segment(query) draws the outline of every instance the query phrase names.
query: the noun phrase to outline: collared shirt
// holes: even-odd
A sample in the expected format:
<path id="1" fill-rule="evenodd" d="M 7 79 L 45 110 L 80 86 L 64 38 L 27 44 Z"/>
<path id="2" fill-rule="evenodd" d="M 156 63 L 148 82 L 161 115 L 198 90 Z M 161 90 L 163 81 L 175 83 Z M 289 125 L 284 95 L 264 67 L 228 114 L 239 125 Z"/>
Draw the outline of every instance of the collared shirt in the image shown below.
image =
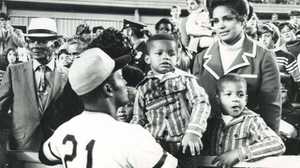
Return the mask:
<path id="1" fill-rule="evenodd" d="M 134 114 L 131 123 L 141 124 L 143 126 L 157 139 L 159 139 L 173 142 L 177 142 L 181 141 L 183 135 L 187 132 L 196 134 L 202 137 L 203 132 L 206 130 L 207 123 L 207 119 L 210 114 L 210 106 L 208 97 L 203 88 L 198 85 L 195 77 L 185 72 L 177 69 L 173 72 L 169 72 L 163 75 L 155 75 L 151 70 L 138 87 L 138 90 L 134 105 Z"/>
<path id="2" fill-rule="evenodd" d="M 233 45 L 228 45 L 223 42 L 220 40 L 218 40 L 219 44 L 219 48 L 220 52 L 221 61 L 223 68 L 223 69 L 225 73 L 227 69 L 229 69 L 232 64 L 242 50 L 243 44 L 245 37 L 244 33 L 243 35 L 242 33 L 241 39 L 238 41 Z"/>
<path id="3" fill-rule="evenodd" d="M 166 159 L 162 167 L 176 167 L 177 161 L 172 155 L 165 153 L 148 131 L 139 126 L 117 121 L 109 115 L 104 113 L 84 111 L 59 127 L 54 133 L 43 145 L 42 155 L 45 160 L 41 160 L 47 164 L 63 162 L 64 167 L 81 168 L 91 166 L 89 167 L 118 168 L 128 168 L 132 167 L 145 168 L 151 168 L 158 163 L 164 154 L 166 155 Z M 66 156 L 70 157 L 68 160 Z"/>
<path id="4" fill-rule="evenodd" d="M 240 159 L 247 161 L 262 158 L 267 156 L 276 155 L 282 154 L 285 150 L 284 144 L 278 135 L 266 125 L 264 121 L 260 116 L 249 109 L 245 108 L 240 116 L 232 119 L 229 123 L 225 124 L 222 118 L 216 118 L 209 121 L 209 125 L 213 125 L 210 130 L 207 130 L 205 137 L 207 146 L 207 150 L 209 155 L 219 155 L 224 153 L 235 149 L 239 149 L 240 153 Z"/>
<path id="5" fill-rule="evenodd" d="M 35 79 L 36 86 L 39 86 L 40 81 L 38 80 L 42 79 L 39 77 L 44 74 L 39 70 L 39 68 L 41 64 L 41 62 L 40 64 L 37 60 L 33 59 L 33 67 Z M 50 75 L 49 72 L 53 72 L 55 69 L 55 60 L 53 59 L 47 64 L 46 65 L 46 77 L 49 82 Z"/>

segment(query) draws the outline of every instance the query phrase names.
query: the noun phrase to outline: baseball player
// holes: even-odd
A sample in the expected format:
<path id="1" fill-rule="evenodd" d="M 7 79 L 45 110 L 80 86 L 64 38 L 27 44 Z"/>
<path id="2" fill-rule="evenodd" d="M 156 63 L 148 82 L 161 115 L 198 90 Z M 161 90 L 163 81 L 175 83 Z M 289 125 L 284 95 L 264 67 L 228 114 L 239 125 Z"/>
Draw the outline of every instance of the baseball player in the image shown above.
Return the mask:
<path id="1" fill-rule="evenodd" d="M 82 113 L 60 126 L 50 138 L 44 142 L 39 154 L 40 161 L 48 165 L 63 164 L 64 168 L 97 168 L 101 167 L 110 168 L 136 167 L 140 168 L 161 167 L 177 167 L 177 161 L 173 156 L 163 150 L 148 131 L 137 125 L 116 121 L 116 112 L 118 107 L 125 104 L 129 101 L 126 87 L 126 83 L 122 76 L 122 72 L 119 68 L 123 67 L 127 56 L 121 59 L 113 59 L 102 50 L 98 48 L 92 48 L 83 52 L 77 60 L 75 60 L 69 71 L 69 77 L 70 83 L 74 91 L 79 95 L 83 102 L 85 109 Z"/>

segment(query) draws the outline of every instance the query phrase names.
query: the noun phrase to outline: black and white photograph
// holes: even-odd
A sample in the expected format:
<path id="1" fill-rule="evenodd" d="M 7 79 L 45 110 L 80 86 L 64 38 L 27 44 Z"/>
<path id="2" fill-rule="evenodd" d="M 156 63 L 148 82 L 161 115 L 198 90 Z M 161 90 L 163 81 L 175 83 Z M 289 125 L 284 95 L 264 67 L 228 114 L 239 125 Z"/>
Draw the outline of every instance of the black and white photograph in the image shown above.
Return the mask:
<path id="1" fill-rule="evenodd" d="M 300 0 L 38 0 L 0 0 L 0 168 L 300 168 Z"/>

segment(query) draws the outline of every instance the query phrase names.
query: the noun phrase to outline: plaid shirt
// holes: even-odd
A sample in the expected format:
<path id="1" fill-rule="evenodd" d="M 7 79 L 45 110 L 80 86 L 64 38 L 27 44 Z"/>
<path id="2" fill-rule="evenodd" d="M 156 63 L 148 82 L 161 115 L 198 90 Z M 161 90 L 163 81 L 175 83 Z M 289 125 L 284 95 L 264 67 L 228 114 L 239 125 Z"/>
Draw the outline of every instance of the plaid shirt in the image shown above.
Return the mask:
<path id="1" fill-rule="evenodd" d="M 195 77 L 183 71 L 176 69 L 175 71 L 160 75 L 154 75 L 151 70 L 146 77 L 141 83 L 138 88 L 138 92 L 135 101 L 133 118 L 131 123 L 139 124 L 145 127 L 157 139 L 173 142 L 180 142 L 185 132 L 187 132 L 196 134 L 201 137 L 207 126 L 207 119 L 210 114 L 210 106 L 208 97 L 203 88 L 198 85 Z"/>
<path id="2" fill-rule="evenodd" d="M 205 152 L 209 155 L 219 155 L 224 153 L 235 149 L 239 149 L 240 155 L 240 160 L 246 160 L 244 161 L 259 159 L 267 156 L 276 155 L 282 154 L 285 150 L 284 144 L 278 135 L 268 127 L 260 116 L 249 109 L 245 108 L 240 117 L 233 118 L 226 126 L 222 118 L 217 118 L 209 120 L 208 123 L 213 125 L 210 130 L 207 131 L 204 136 L 205 140 L 204 141 Z"/>

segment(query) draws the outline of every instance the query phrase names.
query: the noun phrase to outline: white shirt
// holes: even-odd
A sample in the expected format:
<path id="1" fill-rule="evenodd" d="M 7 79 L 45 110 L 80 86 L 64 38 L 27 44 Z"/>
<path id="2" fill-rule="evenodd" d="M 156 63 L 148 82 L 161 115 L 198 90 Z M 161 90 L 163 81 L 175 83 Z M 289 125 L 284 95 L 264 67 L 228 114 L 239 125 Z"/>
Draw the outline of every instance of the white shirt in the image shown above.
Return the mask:
<path id="1" fill-rule="evenodd" d="M 43 153 L 49 161 L 58 161 L 66 156 L 73 158 L 63 162 L 64 167 L 73 168 L 82 168 L 87 166 L 88 162 L 92 165 L 90 168 L 132 168 L 152 168 L 160 160 L 163 155 L 163 150 L 147 130 L 138 125 L 130 124 L 118 121 L 117 121 L 107 114 L 95 112 L 90 112 L 84 111 L 83 113 L 73 118 L 59 127 L 55 132 L 43 145 Z M 164 167 L 177 167 L 177 160 L 172 155 L 168 154 L 163 166 Z M 92 158 L 89 162 L 87 158 L 89 154 L 91 154 L 89 158 Z"/>
<path id="2" fill-rule="evenodd" d="M 220 39 L 219 42 L 219 47 L 221 60 L 224 72 L 226 72 L 230 67 L 239 54 L 242 50 L 243 44 L 245 37 L 245 35 L 242 35 L 241 39 L 238 41 L 233 45 L 228 45 L 223 42 Z"/>

